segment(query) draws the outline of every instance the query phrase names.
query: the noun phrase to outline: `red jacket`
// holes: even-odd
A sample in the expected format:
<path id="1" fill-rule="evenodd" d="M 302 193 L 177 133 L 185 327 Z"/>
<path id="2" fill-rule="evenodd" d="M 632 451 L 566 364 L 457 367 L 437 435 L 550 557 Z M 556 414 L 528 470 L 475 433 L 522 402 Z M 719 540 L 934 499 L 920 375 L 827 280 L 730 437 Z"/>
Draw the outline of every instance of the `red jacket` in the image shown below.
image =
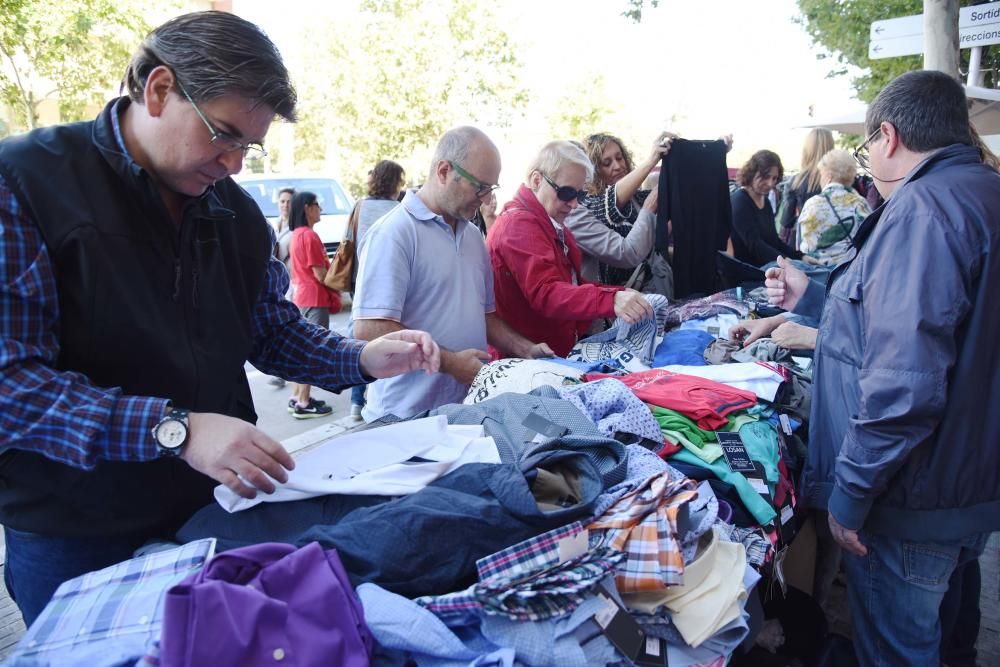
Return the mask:
<path id="1" fill-rule="evenodd" d="M 582 255 L 570 230 L 565 227 L 565 240 L 570 252 L 565 253 L 548 214 L 530 189 L 522 185 L 511 202 L 507 203 L 489 232 L 487 242 L 494 278 L 496 310 L 498 316 L 519 333 L 533 342 L 546 342 L 560 357 L 568 354 L 580 336 L 586 334 L 593 318 L 614 316 L 614 296 L 622 287 L 588 283 L 572 284 L 574 273 L 579 279 Z"/>

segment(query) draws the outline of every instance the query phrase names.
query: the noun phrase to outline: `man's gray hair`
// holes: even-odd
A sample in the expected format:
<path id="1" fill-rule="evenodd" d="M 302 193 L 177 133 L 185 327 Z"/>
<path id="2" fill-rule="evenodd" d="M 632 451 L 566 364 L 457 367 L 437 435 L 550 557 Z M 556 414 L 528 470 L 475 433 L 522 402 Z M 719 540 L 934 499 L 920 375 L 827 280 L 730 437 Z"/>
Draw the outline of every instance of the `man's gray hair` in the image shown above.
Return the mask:
<path id="1" fill-rule="evenodd" d="M 447 131 L 440 139 L 434 152 L 429 173 L 433 173 L 437 164 L 443 161 L 455 162 L 464 167 L 472 146 L 478 141 L 484 140 L 488 141 L 488 137 L 480 130 L 472 126 L 460 126 Z"/>
<path id="2" fill-rule="evenodd" d="M 586 183 L 592 182 L 594 174 L 594 168 L 590 159 L 578 143 L 562 140 L 557 140 L 545 144 L 530 164 L 525 178 L 529 180 L 533 172 L 538 171 L 550 178 L 554 178 L 557 173 L 567 164 L 575 164 L 584 168 L 586 173 Z"/>
<path id="3" fill-rule="evenodd" d="M 866 133 L 871 136 L 884 121 L 894 125 L 903 146 L 912 151 L 922 153 L 953 144 L 973 145 L 973 141 L 969 131 L 969 119 L 966 95 L 962 85 L 954 78 L 942 72 L 927 70 L 907 72 L 893 80 L 880 92 L 867 111 L 866 120 Z"/>
<path id="4" fill-rule="evenodd" d="M 196 100 L 209 100 L 229 95 L 240 95 L 253 101 L 254 105 L 267 105 L 285 120 L 294 121 L 297 98 L 287 70 L 275 45 L 258 26 L 228 12 L 206 11 L 186 14 L 172 19 L 153 30 L 135 52 L 124 76 L 122 87 L 134 102 L 142 103 L 145 85 L 150 72 L 158 66 L 170 67 L 183 89 Z"/>

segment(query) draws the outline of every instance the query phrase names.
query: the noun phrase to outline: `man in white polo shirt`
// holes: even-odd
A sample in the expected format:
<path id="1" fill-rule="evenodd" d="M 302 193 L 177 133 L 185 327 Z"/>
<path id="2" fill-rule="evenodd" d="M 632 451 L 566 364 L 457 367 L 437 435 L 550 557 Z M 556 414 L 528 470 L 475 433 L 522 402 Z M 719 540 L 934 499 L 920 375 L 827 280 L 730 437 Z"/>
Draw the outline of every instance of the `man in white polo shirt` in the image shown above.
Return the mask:
<path id="1" fill-rule="evenodd" d="M 368 341 L 389 332 L 410 328 L 428 330 L 441 347 L 441 373 L 413 372 L 369 385 L 368 402 L 362 414 L 368 422 L 390 413 L 405 418 L 447 403 L 461 402 L 478 370 L 488 358 L 487 343 L 514 357 L 535 358 L 554 354 L 546 344 L 535 344 L 515 332 L 495 314 L 492 268 L 482 235 L 469 221 L 484 200 L 496 189 L 501 165 L 499 151 L 485 134 L 474 127 L 458 127 L 447 132 L 440 140 L 433 157 L 427 181 L 417 192 L 408 192 L 401 205 L 374 224 L 366 234 L 359 252 L 360 262 L 354 305 L 354 335 Z"/>

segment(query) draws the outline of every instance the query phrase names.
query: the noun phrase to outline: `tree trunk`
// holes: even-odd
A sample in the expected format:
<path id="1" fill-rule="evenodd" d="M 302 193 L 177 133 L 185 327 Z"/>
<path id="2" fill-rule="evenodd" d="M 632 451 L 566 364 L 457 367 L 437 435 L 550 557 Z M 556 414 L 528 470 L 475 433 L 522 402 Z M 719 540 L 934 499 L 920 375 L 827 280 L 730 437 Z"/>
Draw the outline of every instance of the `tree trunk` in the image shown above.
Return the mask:
<path id="1" fill-rule="evenodd" d="M 959 0 L 924 0 L 923 18 L 924 22 L 924 69 L 942 71 L 960 80 L 959 57 Z"/>

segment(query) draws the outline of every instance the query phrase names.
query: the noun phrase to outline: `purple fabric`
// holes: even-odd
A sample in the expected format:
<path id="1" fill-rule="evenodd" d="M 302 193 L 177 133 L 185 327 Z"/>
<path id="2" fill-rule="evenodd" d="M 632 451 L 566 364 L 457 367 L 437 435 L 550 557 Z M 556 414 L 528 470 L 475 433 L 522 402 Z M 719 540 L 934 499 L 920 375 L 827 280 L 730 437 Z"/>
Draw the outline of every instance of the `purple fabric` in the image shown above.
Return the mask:
<path id="1" fill-rule="evenodd" d="M 719 498 L 718 504 L 719 502 L 718 517 L 719 521 L 729 524 L 732 524 L 733 507 L 726 501 Z"/>
<path id="2" fill-rule="evenodd" d="M 336 550 L 325 551 L 315 542 L 300 548 L 285 544 L 265 543 L 225 552 L 216 556 L 200 571 L 169 590 L 165 602 L 160 663 L 163 667 L 233 664 L 302 667 L 313 665 L 365 666 L 369 664 L 374 641 L 363 619 L 363 610 L 352 588 Z"/>

